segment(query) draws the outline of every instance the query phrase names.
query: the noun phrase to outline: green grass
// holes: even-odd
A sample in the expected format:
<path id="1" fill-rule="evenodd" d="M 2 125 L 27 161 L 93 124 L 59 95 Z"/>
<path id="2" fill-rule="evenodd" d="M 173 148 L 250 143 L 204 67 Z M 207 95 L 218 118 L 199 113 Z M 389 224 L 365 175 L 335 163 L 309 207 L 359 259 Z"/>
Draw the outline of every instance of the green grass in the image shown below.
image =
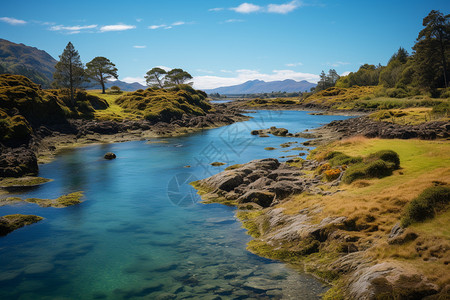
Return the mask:
<path id="1" fill-rule="evenodd" d="M 138 112 L 133 112 L 127 111 L 116 103 L 116 100 L 126 94 L 109 94 L 111 93 L 102 94 L 100 90 L 88 90 L 87 92 L 92 95 L 97 96 L 107 101 L 109 105 L 108 109 L 102 110 L 96 110 L 94 114 L 96 119 L 103 120 L 109 120 L 122 121 L 126 119 L 130 120 L 139 119 L 143 119 L 143 114 Z"/>

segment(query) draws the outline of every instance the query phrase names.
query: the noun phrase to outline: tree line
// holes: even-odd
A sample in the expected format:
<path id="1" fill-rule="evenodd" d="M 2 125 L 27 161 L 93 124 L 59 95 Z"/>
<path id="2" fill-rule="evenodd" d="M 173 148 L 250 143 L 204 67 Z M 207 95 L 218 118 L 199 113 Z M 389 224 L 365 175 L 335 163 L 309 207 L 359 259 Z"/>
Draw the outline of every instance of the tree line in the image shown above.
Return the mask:
<path id="1" fill-rule="evenodd" d="M 448 74 L 450 58 L 450 15 L 443 15 L 440 11 L 432 10 L 423 20 L 423 28 L 419 33 L 410 55 L 402 46 L 393 54 L 386 66 L 366 64 L 362 65 L 357 72 L 352 72 L 346 76 L 339 77 L 334 70 L 330 70 L 327 76 L 323 71 L 317 86 L 315 92 L 334 86 L 344 88 L 355 86 L 369 86 L 378 85 L 395 90 L 393 95 L 404 92 L 409 87 L 425 91 L 430 92 L 432 96 L 439 96 L 438 89 L 449 88 L 449 74 Z"/>
<path id="2" fill-rule="evenodd" d="M 74 104 L 74 94 L 76 90 L 83 87 L 87 82 L 94 81 L 98 83 L 102 86 L 102 94 L 105 94 L 105 84 L 112 78 L 118 79 L 117 68 L 109 59 L 100 56 L 93 59 L 84 66 L 82 62 L 79 54 L 70 41 L 62 53 L 59 57 L 59 61 L 55 67 L 52 86 L 56 88 L 61 88 L 68 89 L 70 95 L 71 103 Z M 192 82 L 186 82 L 193 78 L 189 73 L 179 68 L 168 71 L 158 67 L 156 67 L 147 72 L 145 78 L 148 86 L 162 88 L 172 87 L 181 84 L 188 84 L 192 85 Z M 120 89 L 115 86 L 115 90 Z"/>

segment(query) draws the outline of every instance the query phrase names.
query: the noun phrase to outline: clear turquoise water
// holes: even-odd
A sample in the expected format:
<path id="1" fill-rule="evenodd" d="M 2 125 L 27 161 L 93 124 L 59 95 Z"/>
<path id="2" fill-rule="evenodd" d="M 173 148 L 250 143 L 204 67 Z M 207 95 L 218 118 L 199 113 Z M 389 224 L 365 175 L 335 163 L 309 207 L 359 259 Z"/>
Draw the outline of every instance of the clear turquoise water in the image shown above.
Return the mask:
<path id="1" fill-rule="evenodd" d="M 0 215 L 17 213 L 42 215 L 46 220 L 18 230 L 0 239 L 0 299 L 213 299 L 215 295 L 223 299 L 315 299 L 328 288 L 309 275 L 302 274 L 279 262 L 258 257 L 245 250 L 246 244 L 250 239 L 234 216 L 234 208 L 214 204 L 208 205 L 200 204 L 194 190 L 184 182 L 207 177 L 225 168 L 209 166 L 211 162 L 243 163 L 253 159 L 297 154 L 298 151 L 287 152 L 278 145 L 288 141 L 305 141 L 301 139 L 277 137 L 261 138 L 250 135 L 251 130 L 274 126 L 287 128 L 293 133 L 346 117 L 332 116 L 311 116 L 304 112 L 285 111 L 281 112 L 258 111 L 252 120 L 177 138 L 164 139 L 167 143 L 130 142 L 118 144 L 96 145 L 71 150 L 60 154 L 54 162 L 41 166 L 39 175 L 55 180 L 38 188 L 17 195 L 23 197 L 55 198 L 62 194 L 78 191 L 85 191 L 84 203 L 63 209 L 41 208 L 33 204 L 0 207 Z M 108 150 L 117 154 L 117 160 L 106 161 L 102 157 Z M 279 147 L 273 151 L 263 150 L 268 146 Z"/>

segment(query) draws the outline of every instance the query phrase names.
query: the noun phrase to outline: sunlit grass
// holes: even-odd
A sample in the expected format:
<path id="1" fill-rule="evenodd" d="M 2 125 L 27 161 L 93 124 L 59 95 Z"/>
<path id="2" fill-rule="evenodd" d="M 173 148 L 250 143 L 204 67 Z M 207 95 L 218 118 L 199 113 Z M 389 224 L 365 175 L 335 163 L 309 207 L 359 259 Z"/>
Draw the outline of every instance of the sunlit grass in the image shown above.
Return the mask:
<path id="1" fill-rule="evenodd" d="M 132 112 L 127 112 L 121 107 L 117 104 L 115 102 L 118 98 L 124 95 L 126 93 L 118 94 L 113 94 L 109 93 L 103 94 L 101 90 L 87 90 L 88 93 L 99 97 L 107 101 L 109 105 L 108 109 L 102 110 L 97 110 L 94 115 L 96 119 L 103 120 L 110 120 L 121 121 L 127 119 L 133 120 L 134 119 L 139 119 L 143 116 Z"/>

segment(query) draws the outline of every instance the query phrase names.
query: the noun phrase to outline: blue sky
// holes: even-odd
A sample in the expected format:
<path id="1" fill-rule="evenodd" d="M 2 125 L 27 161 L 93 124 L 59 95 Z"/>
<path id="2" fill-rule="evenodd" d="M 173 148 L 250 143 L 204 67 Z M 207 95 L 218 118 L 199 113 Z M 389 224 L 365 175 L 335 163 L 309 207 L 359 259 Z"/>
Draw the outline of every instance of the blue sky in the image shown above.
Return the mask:
<path id="1" fill-rule="evenodd" d="M 401 46 L 410 52 L 418 33 L 422 28 L 422 20 L 433 8 L 446 14 L 450 13 L 450 2 L 428 0 L 395 1 L 313 0 L 298 1 L 282 0 L 247 1 L 225 0 L 105 1 L 36 1 L 2 1 L 0 13 L 0 37 L 16 43 L 22 43 L 44 50 L 57 59 L 70 40 L 79 52 L 84 64 L 97 56 L 105 56 L 115 63 L 119 71 L 119 79 L 129 82 L 142 81 L 146 72 L 157 65 L 169 68 L 181 67 L 194 76 L 194 86 L 198 88 L 211 88 L 242 83 L 248 80 L 259 79 L 268 81 L 288 79 L 316 81 L 321 71 L 333 68 L 341 74 L 350 71 L 356 71 L 362 63 L 386 64 L 392 54 Z"/>

